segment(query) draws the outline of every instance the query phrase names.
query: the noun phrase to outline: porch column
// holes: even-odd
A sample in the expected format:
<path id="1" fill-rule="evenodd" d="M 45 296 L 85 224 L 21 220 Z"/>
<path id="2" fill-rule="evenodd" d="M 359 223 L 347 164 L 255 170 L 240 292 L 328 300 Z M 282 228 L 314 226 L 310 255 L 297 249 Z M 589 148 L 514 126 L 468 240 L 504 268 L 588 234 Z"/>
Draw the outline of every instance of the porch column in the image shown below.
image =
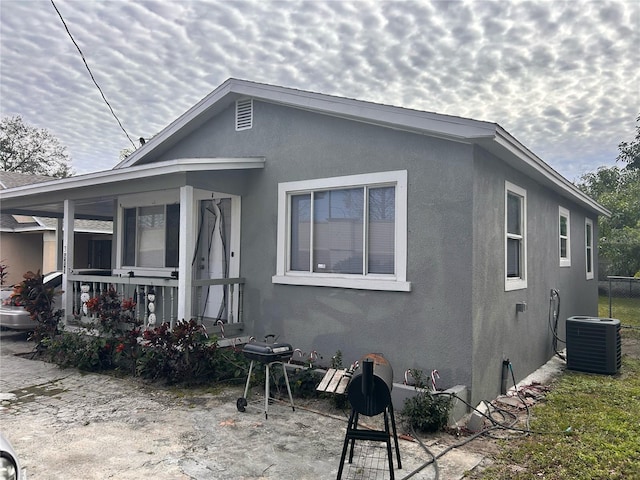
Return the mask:
<path id="1" fill-rule="evenodd" d="M 177 319 L 190 321 L 192 314 L 192 301 L 193 297 L 192 286 L 193 272 L 192 261 L 193 253 L 195 248 L 196 234 L 195 215 L 196 217 L 196 205 L 194 197 L 194 189 L 190 186 L 184 186 L 180 188 L 180 223 L 179 246 L 178 289 Z"/>
<path id="2" fill-rule="evenodd" d="M 74 248 L 74 230 L 75 202 L 67 199 L 64 203 L 63 232 L 62 251 L 62 291 L 62 305 L 65 313 L 63 318 L 65 323 L 67 317 L 72 315 L 73 303 L 73 293 L 68 282 L 68 276 L 73 268 Z"/>

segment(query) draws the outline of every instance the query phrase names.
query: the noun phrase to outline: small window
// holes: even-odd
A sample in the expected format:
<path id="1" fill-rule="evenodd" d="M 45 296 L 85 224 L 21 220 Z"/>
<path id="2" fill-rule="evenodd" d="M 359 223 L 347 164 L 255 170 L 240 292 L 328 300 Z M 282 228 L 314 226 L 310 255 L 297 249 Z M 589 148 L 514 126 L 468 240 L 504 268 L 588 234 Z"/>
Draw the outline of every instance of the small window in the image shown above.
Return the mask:
<path id="1" fill-rule="evenodd" d="M 379 290 L 392 290 L 409 291 L 410 285 L 406 280 L 406 171 L 399 171 L 331 178 L 307 181 L 283 183 L 279 185 L 278 230 L 278 256 L 277 273 L 273 278 L 273 283 L 325 286 Z"/>
<path id="2" fill-rule="evenodd" d="M 571 266 L 570 237 L 570 211 L 562 207 L 559 207 L 559 263 L 560 267 L 567 267 Z"/>
<path id="3" fill-rule="evenodd" d="M 526 190 L 507 182 L 505 184 L 505 291 L 527 288 L 527 279 L 526 272 L 527 268 L 526 259 Z"/>
<path id="4" fill-rule="evenodd" d="M 593 257 L 593 221 L 587 217 L 585 220 L 585 243 L 586 275 L 586 279 L 589 280 L 594 278 Z"/>
<path id="5" fill-rule="evenodd" d="M 158 205 L 124 209 L 123 216 L 123 246 L 122 265 L 129 267 L 138 267 L 157 268 L 174 267 L 178 266 L 179 234 L 179 203 L 170 205 Z"/>

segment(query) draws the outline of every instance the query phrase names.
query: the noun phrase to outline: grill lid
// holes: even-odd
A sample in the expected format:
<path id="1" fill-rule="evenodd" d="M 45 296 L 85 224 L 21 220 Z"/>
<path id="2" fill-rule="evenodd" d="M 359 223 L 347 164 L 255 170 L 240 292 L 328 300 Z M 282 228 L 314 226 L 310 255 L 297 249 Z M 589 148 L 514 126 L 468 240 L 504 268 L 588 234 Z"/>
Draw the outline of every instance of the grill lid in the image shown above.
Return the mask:
<path id="1" fill-rule="evenodd" d="M 279 342 L 275 343 L 261 342 L 252 342 L 245 345 L 244 346 L 242 351 L 244 356 L 249 359 L 267 363 L 281 361 L 287 361 L 293 356 L 293 349 L 291 345 L 287 343 L 283 343 Z"/>

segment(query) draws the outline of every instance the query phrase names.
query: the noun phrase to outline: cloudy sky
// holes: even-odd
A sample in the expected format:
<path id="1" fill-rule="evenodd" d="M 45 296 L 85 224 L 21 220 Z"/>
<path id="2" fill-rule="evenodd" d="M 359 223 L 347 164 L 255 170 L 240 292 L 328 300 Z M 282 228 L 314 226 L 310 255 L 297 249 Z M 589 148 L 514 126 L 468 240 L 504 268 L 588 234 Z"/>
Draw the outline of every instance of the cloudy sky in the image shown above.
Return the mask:
<path id="1" fill-rule="evenodd" d="M 54 0 L 106 97 L 131 138 L 151 137 L 230 77 L 498 123 L 570 181 L 603 165 L 614 165 L 620 141 L 633 139 L 640 106 L 640 3 L 636 0 L 557 1 L 463 0 L 447 1 L 275 1 L 261 0 L 104 1 Z M 117 163 L 120 151 L 131 146 L 92 81 L 50 0 L 1 0 L 0 5 L 0 116 L 21 115 L 26 123 L 49 130 L 66 146 L 77 174 L 109 169 Z"/>

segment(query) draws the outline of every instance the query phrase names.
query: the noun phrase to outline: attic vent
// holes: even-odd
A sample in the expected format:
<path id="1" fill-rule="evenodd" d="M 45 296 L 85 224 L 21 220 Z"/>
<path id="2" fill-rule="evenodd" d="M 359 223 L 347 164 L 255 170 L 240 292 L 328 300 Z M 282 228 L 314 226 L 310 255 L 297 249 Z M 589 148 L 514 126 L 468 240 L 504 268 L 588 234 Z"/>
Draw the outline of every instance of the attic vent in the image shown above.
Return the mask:
<path id="1" fill-rule="evenodd" d="M 253 103 L 252 99 L 244 99 L 236 101 L 236 131 L 238 131 L 252 128 L 253 112 Z"/>

